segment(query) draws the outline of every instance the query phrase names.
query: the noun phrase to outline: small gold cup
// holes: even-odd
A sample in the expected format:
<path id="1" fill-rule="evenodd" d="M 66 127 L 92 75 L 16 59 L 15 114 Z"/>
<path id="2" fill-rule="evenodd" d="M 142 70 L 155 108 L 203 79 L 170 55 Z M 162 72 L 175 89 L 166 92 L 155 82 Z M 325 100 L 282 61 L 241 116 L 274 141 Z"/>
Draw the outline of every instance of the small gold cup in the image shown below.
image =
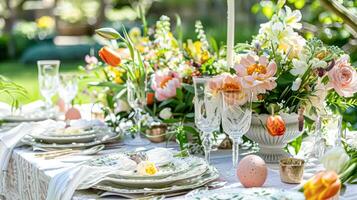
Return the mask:
<path id="1" fill-rule="evenodd" d="M 155 125 L 150 128 L 151 129 L 146 130 L 146 137 L 152 142 L 157 143 L 164 142 L 166 139 L 166 134 L 167 126 L 162 124 L 160 125 Z"/>
<path id="2" fill-rule="evenodd" d="M 301 159 L 293 158 L 284 158 L 279 161 L 280 166 L 280 177 L 282 182 L 286 183 L 297 184 L 301 182 L 303 176 L 304 170 L 304 165 L 305 161 Z"/>

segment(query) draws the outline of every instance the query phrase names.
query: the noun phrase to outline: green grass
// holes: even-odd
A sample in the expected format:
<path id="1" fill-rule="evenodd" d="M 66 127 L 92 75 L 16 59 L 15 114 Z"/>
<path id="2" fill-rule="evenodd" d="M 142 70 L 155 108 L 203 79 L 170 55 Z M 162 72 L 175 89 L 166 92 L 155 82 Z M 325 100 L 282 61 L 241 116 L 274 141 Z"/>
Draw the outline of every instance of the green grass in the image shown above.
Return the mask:
<path id="1" fill-rule="evenodd" d="M 8 78 L 18 84 L 22 86 L 26 89 L 28 93 L 27 97 L 19 97 L 18 101 L 22 104 L 28 103 L 42 98 L 39 92 L 38 84 L 37 79 L 37 65 L 35 64 L 28 65 L 20 63 L 16 61 L 8 61 L 4 62 L 0 62 L 0 74 Z M 60 70 L 61 73 L 68 73 L 79 72 L 78 66 L 85 64 L 82 62 L 68 62 L 66 63 L 61 63 Z M 11 99 L 4 94 L 0 94 L 0 101 L 11 103 Z M 80 83 L 80 88 L 85 87 L 85 83 Z"/>

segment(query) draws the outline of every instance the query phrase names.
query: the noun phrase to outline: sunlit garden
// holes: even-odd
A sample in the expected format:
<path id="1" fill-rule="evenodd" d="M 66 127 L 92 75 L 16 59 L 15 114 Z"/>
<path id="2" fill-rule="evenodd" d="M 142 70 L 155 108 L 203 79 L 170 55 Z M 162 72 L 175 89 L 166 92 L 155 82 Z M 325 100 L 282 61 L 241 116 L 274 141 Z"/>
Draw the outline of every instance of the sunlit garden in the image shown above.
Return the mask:
<path id="1" fill-rule="evenodd" d="M 355 199 L 357 178 L 357 0 L 351 0 L 89 0 L 0 0 L 0 200 L 133 199 L 305 199 L 310 200 Z"/>

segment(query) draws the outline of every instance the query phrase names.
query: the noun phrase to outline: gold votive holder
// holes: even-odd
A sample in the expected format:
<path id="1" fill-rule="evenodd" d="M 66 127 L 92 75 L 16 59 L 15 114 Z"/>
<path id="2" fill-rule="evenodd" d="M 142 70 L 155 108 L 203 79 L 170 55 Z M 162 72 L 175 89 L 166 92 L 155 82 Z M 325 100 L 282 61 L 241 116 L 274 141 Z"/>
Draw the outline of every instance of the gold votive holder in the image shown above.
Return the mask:
<path id="1" fill-rule="evenodd" d="M 280 169 L 279 167 L 281 181 L 285 183 L 297 184 L 301 182 L 303 176 L 304 170 L 304 165 L 305 161 L 301 159 L 293 158 L 284 158 L 279 161 Z"/>
<path id="2" fill-rule="evenodd" d="M 166 139 L 166 134 L 167 126 L 162 124 L 158 125 L 154 125 L 150 127 L 150 128 L 146 130 L 146 136 L 151 142 L 156 143 L 164 142 Z"/>

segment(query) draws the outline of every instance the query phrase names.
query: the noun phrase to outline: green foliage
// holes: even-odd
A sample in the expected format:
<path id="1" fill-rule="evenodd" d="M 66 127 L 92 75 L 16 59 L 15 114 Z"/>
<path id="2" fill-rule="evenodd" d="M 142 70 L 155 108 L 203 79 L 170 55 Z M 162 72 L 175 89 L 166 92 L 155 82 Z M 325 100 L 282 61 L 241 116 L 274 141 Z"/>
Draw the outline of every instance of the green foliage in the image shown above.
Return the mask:
<path id="1" fill-rule="evenodd" d="M 0 95 L 4 95 L 3 94 L 10 96 L 12 100 L 11 108 L 16 109 L 19 107 L 19 103 L 18 98 L 20 96 L 25 97 L 27 93 L 27 91 L 21 86 L 11 81 L 5 77 L 0 75 Z"/>

